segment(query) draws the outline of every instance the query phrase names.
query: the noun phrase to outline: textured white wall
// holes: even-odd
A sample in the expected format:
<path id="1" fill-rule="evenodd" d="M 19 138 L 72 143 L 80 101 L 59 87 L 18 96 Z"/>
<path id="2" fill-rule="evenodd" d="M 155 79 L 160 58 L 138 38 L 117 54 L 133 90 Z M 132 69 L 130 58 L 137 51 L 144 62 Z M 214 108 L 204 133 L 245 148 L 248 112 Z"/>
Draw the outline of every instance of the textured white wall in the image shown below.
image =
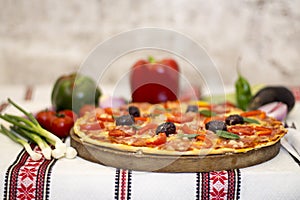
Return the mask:
<path id="1" fill-rule="evenodd" d="M 263 82 L 272 84 L 300 85 L 300 1 L 295 0 L 285 1 L 269 1 L 265 0 L 247 1 L 236 0 L 232 1 L 170 0 L 155 0 L 149 1 L 129 0 L 125 1 L 97 0 L 84 1 L 80 0 L 63 1 L 55 0 L 34 0 L 14 1 L 0 0 L 0 84 L 38 84 L 51 83 L 60 75 L 76 70 L 96 45 L 116 34 L 136 28 L 145 27 L 156 27 L 172 29 L 187 35 L 204 47 L 217 66 L 226 84 L 232 84 L 236 77 L 235 68 L 238 56 L 242 56 L 242 71 L 252 84 Z M 121 65 L 119 72 L 108 74 L 107 80 L 115 81 L 122 70 L 127 70 L 129 66 Z M 127 60 L 128 65 L 135 61 Z"/>

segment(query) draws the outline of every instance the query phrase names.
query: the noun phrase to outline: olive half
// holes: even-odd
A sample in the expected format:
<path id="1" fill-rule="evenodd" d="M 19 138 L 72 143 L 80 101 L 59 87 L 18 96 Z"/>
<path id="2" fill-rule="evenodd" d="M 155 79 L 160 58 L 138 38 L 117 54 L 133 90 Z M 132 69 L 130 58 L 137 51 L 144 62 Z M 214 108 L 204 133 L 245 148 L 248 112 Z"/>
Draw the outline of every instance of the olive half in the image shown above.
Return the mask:
<path id="1" fill-rule="evenodd" d="M 251 100 L 248 107 L 250 111 L 251 110 L 255 110 L 264 105 L 273 102 L 280 102 L 285 103 L 288 107 L 288 112 L 290 112 L 294 106 L 295 104 L 295 98 L 293 94 L 290 90 L 285 87 L 281 86 L 268 86 L 270 87 L 266 87 L 257 92 L 253 98 Z"/>

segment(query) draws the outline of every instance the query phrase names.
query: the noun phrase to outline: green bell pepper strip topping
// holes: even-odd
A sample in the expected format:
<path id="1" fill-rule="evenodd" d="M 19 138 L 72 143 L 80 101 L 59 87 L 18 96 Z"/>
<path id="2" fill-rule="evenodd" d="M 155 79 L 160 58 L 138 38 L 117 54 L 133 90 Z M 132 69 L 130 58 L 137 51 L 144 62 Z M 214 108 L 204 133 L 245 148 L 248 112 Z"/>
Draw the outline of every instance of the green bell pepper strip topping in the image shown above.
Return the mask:
<path id="1" fill-rule="evenodd" d="M 180 134 L 176 135 L 180 138 L 181 138 L 185 137 L 189 139 L 193 139 L 197 137 L 199 134 Z"/>
<path id="2" fill-rule="evenodd" d="M 226 139 L 240 139 L 239 135 L 234 134 L 227 131 L 221 130 L 217 130 L 216 133 L 218 136 Z"/>
<path id="3" fill-rule="evenodd" d="M 260 124 L 260 122 L 256 120 L 251 118 L 243 117 L 244 122 L 251 123 Z"/>
<path id="4" fill-rule="evenodd" d="M 210 110 L 202 110 L 198 112 L 200 113 L 199 114 L 206 116 L 204 117 L 210 117 L 218 115 L 214 112 Z"/>

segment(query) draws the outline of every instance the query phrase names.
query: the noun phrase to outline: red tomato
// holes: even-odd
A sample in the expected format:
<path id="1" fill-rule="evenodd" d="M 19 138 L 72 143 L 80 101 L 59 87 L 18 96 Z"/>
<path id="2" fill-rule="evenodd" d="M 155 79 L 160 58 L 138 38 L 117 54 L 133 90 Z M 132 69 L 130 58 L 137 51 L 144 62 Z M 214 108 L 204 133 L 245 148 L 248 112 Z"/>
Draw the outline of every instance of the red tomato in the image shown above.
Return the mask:
<path id="1" fill-rule="evenodd" d="M 167 137 L 165 133 L 160 133 L 156 136 L 155 140 L 151 141 L 148 141 L 145 143 L 149 146 L 156 146 L 166 143 L 167 139 Z"/>
<path id="2" fill-rule="evenodd" d="M 63 111 L 59 111 L 58 114 L 62 114 L 70 117 L 74 120 L 72 121 L 76 121 L 77 119 L 77 114 L 71 110 L 61 110 Z"/>
<path id="3" fill-rule="evenodd" d="M 73 127 L 74 123 L 77 118 L 77 116 L 73 111 L 69 110 L 64 110 L 57 113 L 53 111 L 45 110 L 37 113 L 36 118 L 40 125 L 45 129 L 51 132 L 57 136 L 60 137 L 66 137 L 68 136 L 71 129 Z"/>
<path id="4" fill-rule="evenodd" d="M 244 135 L 254 135 L 255 131 L 254 127 L 250 126 L 232 126 L 234 127 L 229 127 L 228 130 L 230 132 L 241 136 Z"/>
<path id="5" fill-rule="evenodd" d="M 122 130 L 118 129 L 112 129 L 114 130 L 110 130 L 108 134 L 109 136 L 114 137 L 118 137 L 122 136 L 127 137 L 125 136 L 130 136 L 132 135 L 128 134 Z"/>
<path id="6" fill-rule="evenodd" d="M 65 115 L 66 116 L 56 116 L 53 120 L 51 124 L 51 132 L 57 136 L 63 138 L 69 136 L 70 131 L 74 124 L 73 118 L 70 117 Z"/>
<path id="7" fill-rule="evenodd" d="M 36 117 L 36 118 L 39 123 L 44 129 L 49 130 L 51 129 L 51 122 L 55 114 L 55 112 L 50 110 L 44 110 L 39 112 L 38 112 L 35 117 Z"/>

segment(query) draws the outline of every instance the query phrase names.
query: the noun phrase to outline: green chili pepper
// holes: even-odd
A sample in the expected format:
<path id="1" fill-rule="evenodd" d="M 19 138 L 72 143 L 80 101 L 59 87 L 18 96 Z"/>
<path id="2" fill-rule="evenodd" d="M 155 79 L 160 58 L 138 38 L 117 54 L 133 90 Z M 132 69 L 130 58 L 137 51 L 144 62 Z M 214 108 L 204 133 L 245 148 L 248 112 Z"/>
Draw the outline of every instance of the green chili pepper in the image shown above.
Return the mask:
<path id="1" fill-rule="evenodd" d="M 250 85 L 246 79 L 242 76 L 241 76 L 239 72 L 239 76 L 236 82 L 235 81 L 236 97 L 237 107 L 245 111 L 247 108 L 250 101 L 252 97 L 251 89 Z"/>

